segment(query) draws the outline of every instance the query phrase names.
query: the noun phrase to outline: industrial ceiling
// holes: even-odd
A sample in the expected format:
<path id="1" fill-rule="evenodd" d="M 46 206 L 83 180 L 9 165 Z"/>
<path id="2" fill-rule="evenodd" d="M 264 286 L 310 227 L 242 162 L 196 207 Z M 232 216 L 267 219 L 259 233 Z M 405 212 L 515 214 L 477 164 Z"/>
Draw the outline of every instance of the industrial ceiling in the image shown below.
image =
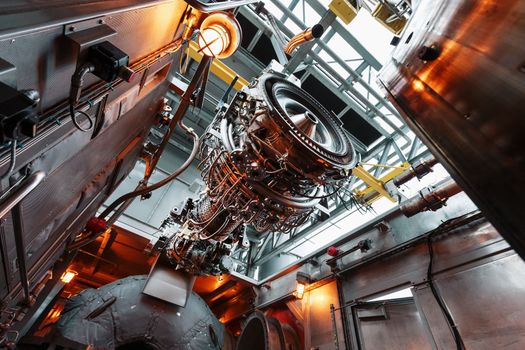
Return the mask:
<path id="1" fill-rule="evenodd" d="M 269 0 L 263 6 L 251 5 L 240 8 L 236 16 L 242 28 L 243 34 L 241 45 L 234 55 L 215 64 L 210 73 L 202 109 L 191 108 L 184 117 L 187 124 L 201 135 L 214 118 L 217 107 L 235 76 L 239 78 L 228 95 L 229 100 L 242 87 L 269 65 L 275 64 L 284 66 L 285 71 L 292 73 L 300 80 L 301 87 L 314 96 L 331 112 L 338 117 L 357 150 L 360 164 L 347 186 L 336 195 L 326 198 L 304 225 L 289 232 L 267 232 L 262 238 L 253 236 L 250 252 L 239 248 L 232 254 L 237 272 L 257 278 L 274 273 L 306 255 L 338 238 L 395 206 L 397 202 L 412 195 L 430 182 L 449 176 L 439 165 L 434 177 L 422 182 L 413 181 L 399 190 L 383 187 L 384 183 L 431 154 L 404 122 L 396 109 L 385 99 L 385 95 L 376 82 L 377 74 L 392 48 L 390 41 L 396 36 L 373 19 L 367 11 L 358 12 L 365 18 L 355 20 L 349 27 L 329 7 L 329 2 L 316 0 L 301 0 L 283 1 Z M 159 226 L 177 201 L 187 196 L 197 196 L 204 186 L 196 169 L 197 163 L 169 186 L 154 193 L 150 199 L 133 203 L 116 224 L 146 237 L 159 237 L 162 233 Z M 191 140 L 181 130 L 176 130 L 154 176 L 160 179 L 177 168 L 191 151 Z M 197 67 L 200 57 L 195 48 L 187 45 L 175 59 L 170 78 L 176 86 L 186 86 Z M 325 28 L 322 37 L 306 44 L 289 56 L 284 53 L 279 40 L 288 38 L 318 22 Z M 144 164 L 139 162 L 128 178 L 107 202 L 132 189 L 143 174 Z M 179 102 L 180 96 L 170 91 L 167 96 L 173 109 Z M 369 42 L 364 42 L 356 37 L 367 38 L 362 32 L 373 28 Z M 260 276 L 258 270 L 261 265 L 264 271 Z"/>

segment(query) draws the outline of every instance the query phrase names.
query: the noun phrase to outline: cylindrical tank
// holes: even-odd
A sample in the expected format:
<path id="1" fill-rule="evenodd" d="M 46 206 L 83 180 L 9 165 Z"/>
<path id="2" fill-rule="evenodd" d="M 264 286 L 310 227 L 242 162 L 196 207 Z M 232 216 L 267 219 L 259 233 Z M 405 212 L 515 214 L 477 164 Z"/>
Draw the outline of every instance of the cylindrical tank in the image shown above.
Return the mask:
<path id="1" fill-rule="evenodd" d="M 521 256 L 525 258 L 525 239 L 522 216 L 525 211 L 525 141 L 525 120 L 523 108 L 525 97 L 525 3 L 521 0 L 500 1 L 496 0 L 421 0 L 403 34 L 390 62 L 385 66 L 380 74 L 380 79 L 394 105 L 399 109 L 410 127 L 421 139 L 504 237 Z"/>

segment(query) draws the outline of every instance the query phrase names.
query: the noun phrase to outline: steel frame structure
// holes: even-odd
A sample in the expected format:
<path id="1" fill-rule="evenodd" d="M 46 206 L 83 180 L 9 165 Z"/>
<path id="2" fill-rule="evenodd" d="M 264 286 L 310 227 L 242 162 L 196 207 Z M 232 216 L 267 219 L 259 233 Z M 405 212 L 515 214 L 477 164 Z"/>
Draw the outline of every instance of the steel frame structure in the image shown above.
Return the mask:
<path id="1" fill-rule="evenodd" d="M 304 69 L 301 79 L 302 83 L 310 76 L 314 77 L 346 104 L 345 108 L 336 115 L 340 118 L 351 109 L 356 112 L 358 116 L 381 134 L 380 138 L 367 147 L 349 132 L 349 136 L 356 146 L 362 165 L 361 171 L 378 186 L 416 161 L 429 155 L 428 150 L 408 128 L 397 111 L 385 98 L 375 83 L 376 74 L 382 67 L 381 63 L 347 30 L 334 13 L 318 0 L 291 0 L 287 6 L 278 0 L 270 0 L 266 3 L 281 12 L 279 16 L 269 19 L 263 14 L 257 12 L 255 5 L 242 7 L 238 12 L 258 28 L 247 48 L 240 48 L 234 56 L 236 62 L 228 64 L 230 69 L 242 75 L 243 70 L 255 75 L 265 66 L 251 53 L 263 35 L 268 35 L 279 62 L 290 74 Z M 312 215 L 304 225 L 288 234 L 280 232 L 268 232 L 259 242 L 252 242 L 250 250 L 239 249 L 233 252 L 233 257 L 236 264 L 236 272 L 252 276 L 255 269 L 277 255 L 289 252 L 298 242 L 319 231 L 322 225 L 329 220 L 342 217 L 348 212 L 346 204 L 358 192 L 374 189 L 359 177 L 353 177 L 341 194 L 323 202 L 317 215 Z M 290 23 L 302 30 L 316 23 L 306 23 L 307 17 L 299 18 L 297 9 L 301 1 L 304 13 L 306 6 L 310 14 L 314 12 L 325 29 L 322 37 L 302 46 L 289 58 L 285 55 L 281 43 L 282 39 L 289 39 L 296 34 L 290 28 Z M 190 127 L 202 132 L 213 118 L 215 105 L 221 97 L 217 91 L 207 91 L 204 108 L 196 114 L 189 110 L 185 117 Z M 337 49 L 352 51 L 356 56 L 348 60 L 343 59 L 328 44 L 337 35 L 342 38 L 346 46 Z M 218 75 L 210 75 L 210 85 L 228 84 L 227 79 Z M 186 140 L 176 132 L 173 136 L 173 143 L 184 146 Z M 175 106 L 178 101 L 178 96 L 170 91 L 167 96 Z M 188 71 L 189 76 L 194 67 L 190 64 Z M 184 82 L 186 76 L 178 76 Z M 378 164 L 385 166 L 372 166 Z"/>
<path id="2" fill-rule="evenodd" d="M 379 140 L 368 147 L 362 143 L 349 133 L 360 155 L 362 163 L 386 165 L 387 167 L 362 166 L 366 170 L 378 180 L 383 176 L 388 175 L 388 167 L 399 167 L 403 164 L 409 164 L 429 155 L 426 148 L 408 128 L 395 108 L 389 103 L 378 89 L 372 85 L 376 75 L 383 65 L 337 20 L 336 15 L 318 0 L 302 0 L 303 7 L 308 6 L 321 18 L 319 22 L 325 29 L 324 35 L 319 39 L 302 46 L 288 59 L 282 52 L 275 35 L 291 38 L 294 34 L 287 25 L 288 20 L 302 30 L 316 23 L 306 23 L 295 14 L 299 0 L 292 0 L 288 6 L 276 0 L 269 0 L 283 15 L 273 21 L 281 32 L 274 34 L 274 28 L 263 15 L 256 13 L 254 6 L 241 8 L 240 13 L 257 26 L 258 30 L 247 48 L 249 53 L 263 34 L 272 35 L 271 40 L 279 61 L 290 74 L 302 69 L 306 71 L 301 78 L 302 83 L 311 74 L 348 105 L 336 116 L 340 118 L 352 108 L 363 120 L 380 132 L 382 136 Z M 339 217 L 348 211 L 344 202 L 348 201 L 356 189 L 365 189 L 369 185 L 355 176 L 341 195 L 327 200 L 320 209 L 319 215 L 312 215 L 309 221 L 289 234 L 278 232 L 269 232 L 258 242 L 253 242 L 249 251 L 239 249 L 233 252 L 233 258 L 238 262 L 236 271 L 252 277 L 256 268 L 280 254 L 289 252 L 297 242 L 316 232 L 327 218 Z M 352 68 L 349 63 L 340 57 L 328 44 L 335 34 L 341 35 L 348 47 L 360 55 L 351 61 L 357 68 Z"/>

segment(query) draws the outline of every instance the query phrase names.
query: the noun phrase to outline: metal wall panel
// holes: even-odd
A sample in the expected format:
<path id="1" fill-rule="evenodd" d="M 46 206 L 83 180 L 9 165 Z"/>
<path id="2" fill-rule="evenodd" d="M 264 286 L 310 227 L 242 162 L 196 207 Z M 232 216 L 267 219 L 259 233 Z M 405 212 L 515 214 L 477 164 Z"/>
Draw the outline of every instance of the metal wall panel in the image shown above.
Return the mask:
<path id="1" fill-rule="evenodd" d="M 412 289 L 419 313 L 426 326 L 427 335 L 429 343 L 433 345 L 434 349 L 454 349 L 456 346 L 452 331 L 443 316 L 443 313 L 438 304 L 428 285 L 419 285 L 421 286 L 416 286 Z"/>
<path id="2" fill-rule="evenodd" d="M 173 58 L 169 55 L 159 58 L 158 51 L 173 41 L 181 15 L 187 4 L 182 0 L 142 1 L 119 1 L 110 2 L 90 1 L 83 4 L 72 3 L 56 6 L 57 2 L 47 3 L 35 9 L 34 4 L 21 1 L 0 11 L 0 57 L 15 65 L 19 89 L 37 89 L 41 97 L 39 111 L 43 120 L 39 126 L 37 137 L 24 141 L 25 145 L 18 151 L 16 171 L 29 166 L 31 171 L 44 170 L 47 178 L 28 196 L 21 202 L 23 229 L 21 233 L 25 242 L 29 276 L 32 284 L 63 254 L 65 245 L 71 236 L 77 234 L 118 182 L 130 171 L 139 155 L 143 141 L 152 125 L 168 87 L 162 75 L 140 91 L 139 84 L 164 66 L 166 73 Z M 150 68 L 141 71 L 132 83 L 124 83 L 108 87 L 101 100 L 89 109 L 104 117 L 103 129 L 96 135 L 75 130 L 67 114 L 56 115 L 55 108 L 60 111 L 67 101 L 71 76 L 76 66 L 77 53 L 64 33 L 74 26 L 75 30 L 102 24 L 112 27 L 116 33 L 108 40 L 129 54 L 131 63 L 144 59 Z M 2 227 L 2 255 L 7 282 L 0 287 L 9 289 L 11 294 L 3 300 L 8 304 L 15 304 L 20 291 L 17 262 L 14 252 L 14 232 L 11 222 L 5 222 Z M 104 87 L 96 77 L 90 76 L 85 83 L 85 92 L 93 88 L 95 83 Z M 0 167 L 3 173 L 10 159 L 5 154 L 0 161 Z"/>
<path id="3" fill-rule="evenodd" d="M 418 244 L 397 253 L 386 256 L 356 269 L 345 272 L 342 276 L 344 297 L 346 301 L 352 301 L 374 295 L 380 292 L 389 290 L 404 286 L 414 285 L 426 281 L 426 274 L 429 261 L 428 250 L 426 240 Z M 434 240 L 434 274 L 457 266 L 477 261 L 485 257 L 509 251 L 509 246 L 498 233 L 484 218 L 465 227 L 461 227 L 449 232 L 446 238 Z"/>
<path id="4" fill-rule="evenodd" d="M 433 241 L 434 261 L 432 270 L 434 283 L 451 314 L 465 344 L 467 349 L 523 349 L 525 343 L 525 264 L 485 219 L 479 219 L 435 237 Z M 358 305 L 359 302 L 389 291 L 409 286 L 414 286 L 413 291 L 417 308 L 425 333 L 426 343 L 434 349 L 451 349 L 456 347 L 452 333 L 443 313 L 430 290 L 427 281 L 427 272 L 429 261 L 429 252 L 426 240 L 407 249 L 346 272 L 341 277 L 343 297 L 347 306 Z M 387 330 L 380 328 L 370 328 L 363 336 L 374 338 L 381 337 L 387 332 L 394 332 L 397 324 Z M 353 329 L 355 322 L 351 321 L 347 326 L 351 335 L 355 336 Z M 367 342 L 376 341 L 364 339 L 363 343 L 367 349 Z M 358 348 L 359 341 L 353 340 L 354 347 Z M 411 348 L 407 344 L 400 348 Z M 376 344 L 372 349 L 379 349 Z"/>
<path id="5" fill-rule="evenodd" d="M 501 1 L 495 0 L 457 0 L 437 1 L 428 0 L 420 2 L 403 34 L 390 62 L 383 70 L 380 78 L 389 93 L 389 97 L 404 114 L 404 118 L 413 131 L 421 138 L 433 153 L 521 256 L 525 258 L 525 238 L 522 227 L 522 217 L 525 210 L 523 179 L 525 175 L 525 165 L 523 136 L 525 129 L 522 104 L 525 99 L 525 23 L 522 19 L 525 15 L 525 2 L 518 0 Z M 437 49 L 437 59 L 419 55 Z"/>
<path id="6" fill-rule="evenodd" d="M 332 303 L 337 310 L 340 306 L 337 285 L 334 280 L 322 286 L 312 290 L 308 293 L 309 311 L 309 326 L 310 344 L 311 348 L 322 350 L 329 350 L 335 348 L 336 341 L 340 349 L 345 349 L 344 328 L 342 322 L 341 312 L 335 310 L 335 330 L 332 321 L 332 317 L 330 311 L 330 306 Z M 337 340 L 335 340 L 335 332 L 337 332 Z"/>
<path id="7" fill-rule="evenodd" d="M 360 345 L 362 349 L 375 350 L 431 350 L 432 346 L 428 343 L 425 327 L 413 300 L 408 300 L 401 302 L 393 302 L 371 303 L 357 306 L 353 309 L 361 341 Z M 362 311 L 372 311 L 375 313 L 361 315 Z M 385 315 L 379 315 L 380 310 Z"/>
<path id="8" fill-rule="evenodd" d="M 172 41 L 183 10 L 186 4 L 182 1 L 148 1 L 135 10 L 133 6 L 122 7 L 122 3 L 106 4 L 99 1 L 90 1 L 93 4 L 73 5 L 36 11 L 30 6 L 19 8 L 19 12 L 1 16 L 4 24 L 13 22 L 11 28 L 0 32 L 0 57 L 17 67 L 18 89 L 38 89 L 41 97 L 40 107 L 42 111 L 60 102 L 68 96 L 70 79 L 76 67 L 77 53 L 71 41 L 64 36 L 65 27 L 79 27 L 78 23 L 95 18 L 102 21 L 118 33 L 107 40 L 128 54 L 132 63 Z M 23 27 L 24 22 L 23 17 L 34 17 L 34 24 L 29 31 Z M 85 85 L 89 86 L 99 79 L 88 75 Z M 19 22 L 14 22 L 17 17 Z"/>
<path id="9" fill-rule="evenodd" d="M 460 268 L 438 277 L 436 283 L 442 297 L 446 302 L 458 326 L 465 343 L 466 348 L 474 350 L 511 349 L 519 350 L 525 348 L 525 263 L 518 255 L 503 257 L 480 266 L 471 267 L 466 269 Z"/>

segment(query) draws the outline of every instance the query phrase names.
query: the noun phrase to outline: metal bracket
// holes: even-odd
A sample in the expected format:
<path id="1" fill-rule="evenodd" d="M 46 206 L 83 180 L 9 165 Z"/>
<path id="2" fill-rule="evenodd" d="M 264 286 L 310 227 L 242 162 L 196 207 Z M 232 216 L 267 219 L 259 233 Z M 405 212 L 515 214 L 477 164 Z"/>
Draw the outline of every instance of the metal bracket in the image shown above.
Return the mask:
<path id="1" fill-rule="evenodd" d="M 86 49 L 95 44 L 103 41 L 117 34 L 115 30 L 106 24 L 102 18 L 94 19 L 64 25 L 64 35 L 72 41 L 74 48 L 77 52 L 77 62 L 82 62 L 84 56 L 87 52 Z"/>
<path id="2" fill-rule="evenodd" d="M 197 277 L 180 270 L 176 270 L 164 254 L 161 253 L 151 270 L 142 293 L 152 296 L 170 303 L 184 307 L 192 291 L 193 286 Z"/>

